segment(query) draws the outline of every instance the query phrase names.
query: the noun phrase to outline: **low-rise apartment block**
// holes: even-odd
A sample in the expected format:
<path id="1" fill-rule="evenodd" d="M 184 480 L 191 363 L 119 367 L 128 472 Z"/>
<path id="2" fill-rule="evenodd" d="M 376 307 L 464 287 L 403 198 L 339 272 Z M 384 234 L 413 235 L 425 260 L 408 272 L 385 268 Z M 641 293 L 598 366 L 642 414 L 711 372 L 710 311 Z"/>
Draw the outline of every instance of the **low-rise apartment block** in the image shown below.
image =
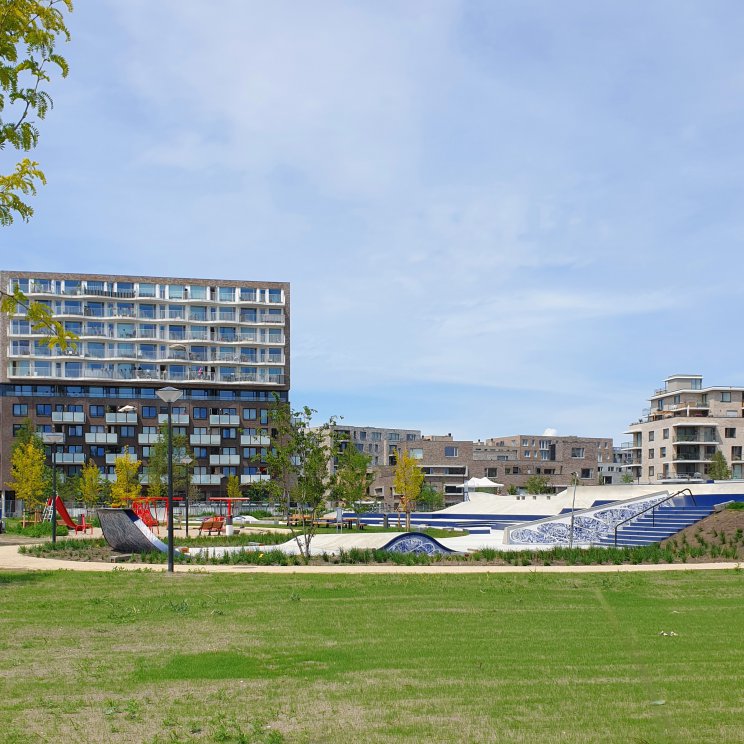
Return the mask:
<path id="1" fill-rule="evenodd" d="M 629 456 L 628 466 L 635 479 L 641 482 L 705 479 L 713 456 L 718 449 L 725 455 L 735 479 L 744 477 L 744 460 L 742 456 L 744 445 L 744 387 L 717 386 L 703 387 L 703 375 L 687 374 L 676 374 L 665 379 L 663 387 L 650 396 L 650 406 L 637 421 L 630 425 L 628 432 L 633 439 L 622 446 Z"/>
<path id="2" fill-rule="evenodd" d="M 464 482 L 473 477 L 486 477 L 503 485 L 503 490 L 511 488 L 524 489 L 531 477 L 537 475 L 545 478 L 549 491 L 555 492 L 566 488 L 572 481 L 572 474 L 576 473 L 580 484 L 589 485 L 598 483 L 600 463 L 614 463 L 613 444 L 611 438 L 595 438 L 549 435 L 519 435 L 491 438 L 484 441 L 454 440 L 451 435 L 424 436 L 419 440 L 400 445 L 419 461 L 426 481 L 443 494 L 446 505 L 461 502 L 464 497 Z M 371 496 L 391 509 L 398 500 L 394 490 L 394 463 L 377 468 L 371 488 Z"/>

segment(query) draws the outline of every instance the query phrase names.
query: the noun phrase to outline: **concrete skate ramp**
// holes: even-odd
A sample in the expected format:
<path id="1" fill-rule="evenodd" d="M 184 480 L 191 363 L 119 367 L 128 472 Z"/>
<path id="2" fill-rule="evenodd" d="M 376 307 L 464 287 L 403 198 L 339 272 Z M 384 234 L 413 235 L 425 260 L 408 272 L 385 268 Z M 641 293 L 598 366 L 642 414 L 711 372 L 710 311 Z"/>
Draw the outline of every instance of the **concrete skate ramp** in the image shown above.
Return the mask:
<path id="1" fill-rule="evenodd" d="M 167 545 L 154 534 L 135 513 L 132 509 L 124 508 L 99 508 L 97 512 L 104 537 L 114 551 L 125 553 L 142 553 L 156 551 L 167 552 Z"/>

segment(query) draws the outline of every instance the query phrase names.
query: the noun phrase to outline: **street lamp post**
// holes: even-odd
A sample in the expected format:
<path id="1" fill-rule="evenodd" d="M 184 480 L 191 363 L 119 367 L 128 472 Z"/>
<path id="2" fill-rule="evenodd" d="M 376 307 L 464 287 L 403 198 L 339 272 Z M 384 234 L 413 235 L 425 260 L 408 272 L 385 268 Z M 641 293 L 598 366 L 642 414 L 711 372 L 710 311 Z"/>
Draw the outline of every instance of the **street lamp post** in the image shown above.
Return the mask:
<path id="1" fill-rule="evenodd" d="M 57 493 L 57 479 L 56 462 L 58 451 L 58 445 L 64 443 L 65 436 L 63 432 L 44 432 L 42 435 L 42 441 L 46 444 L 51 445 L 52 472 L 53 478 L 52 508 L 51 517 L 51 534 L 52 544 L 56 543 L 56 517 L 57 511 L 56 507 Z"/>
<path id="2" fill-rule="evenodd" d="M 185 521 L 186 537 L 189 538 L 189 506 L 190 484 L 190 474 L 189 467 L 193 461 L 193 459 L 187 455 L 180 459 L 180 461 L 186 468 L 186 483 L 185 506 Z"/>
<path id="3" fill-rule="evenodd" d="M 156 391 L 156 395 L 164 402 L 168 405 L 168 467 L 167 474 L 168 478 L 167 517 L 167 528 L 168 548 L 167 557 L 168 565 L 167 569 L 170 574 L 174 571 L 174 547 L 173 524 L 173 453 L 172 430 L 172 411 L 173 403 L 180 399 L 183 395 L 183 391 L 169 386 Z"/>
<path id="4" fill-rule="evenodd" d="M 574 521 L 576 493 L 577 484 L 578 480 L 578 472 L 572 473 L 573 487 L 573 491 L 572 506 L 570 524 L 569 547 L 571 549 L 573 545 L 574 529 Z"/>

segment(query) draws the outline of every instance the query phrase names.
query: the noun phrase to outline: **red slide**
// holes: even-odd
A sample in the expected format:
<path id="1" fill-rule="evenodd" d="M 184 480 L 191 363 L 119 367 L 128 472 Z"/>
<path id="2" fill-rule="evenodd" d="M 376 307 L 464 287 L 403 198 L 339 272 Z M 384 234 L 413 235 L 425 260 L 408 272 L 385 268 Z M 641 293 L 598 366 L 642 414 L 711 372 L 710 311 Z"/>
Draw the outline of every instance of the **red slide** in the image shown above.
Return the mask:
<path id="1" fill-rule="evenodd" d="M 73 530 L 76 533 L 89 531 L 92 535 L 93 526 L 85 521 L 84 515 L 80 524 L 74 522 L 68 512 L 61 498 L 57 495 L 56 502 L 56 511 L 62 521 L 68 528 Z M 47 502 L 47 506 L 51 506 L 51 498 L 49 498 Z"/>

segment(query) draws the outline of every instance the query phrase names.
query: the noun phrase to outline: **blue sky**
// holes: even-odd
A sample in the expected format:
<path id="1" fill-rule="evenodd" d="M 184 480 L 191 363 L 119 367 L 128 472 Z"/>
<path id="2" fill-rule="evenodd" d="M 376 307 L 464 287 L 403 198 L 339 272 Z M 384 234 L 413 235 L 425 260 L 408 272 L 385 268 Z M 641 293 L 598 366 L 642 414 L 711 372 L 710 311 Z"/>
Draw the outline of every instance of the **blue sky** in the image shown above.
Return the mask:
<path id="1" fill-rule="evenodd" d="M 409 427 L 468 439 L 555 428 L 559 433 L 615 437 L 617 441 L 665 376 L 679 372 L 701 373 L 705 384 L 744 385 L 741 339 L 744 209 L 744 6 L 735 1 L 629 3 L 396 0 L 290 2 L 235 0 L 100 0 L 79 3 L 69 21 L 73 40 L 62 50 L 71 64 L 70 77 L 51 86 L 55 107 L 44 122 L 36 154 L 50 182 L 34 202 L 35 217 L 0 232 L 0 254 L 5 268 L 286 280 L 292 283 L 292 399 L 352 424 Z M 14 153 L 0 154 L 4 171 Z"/>

